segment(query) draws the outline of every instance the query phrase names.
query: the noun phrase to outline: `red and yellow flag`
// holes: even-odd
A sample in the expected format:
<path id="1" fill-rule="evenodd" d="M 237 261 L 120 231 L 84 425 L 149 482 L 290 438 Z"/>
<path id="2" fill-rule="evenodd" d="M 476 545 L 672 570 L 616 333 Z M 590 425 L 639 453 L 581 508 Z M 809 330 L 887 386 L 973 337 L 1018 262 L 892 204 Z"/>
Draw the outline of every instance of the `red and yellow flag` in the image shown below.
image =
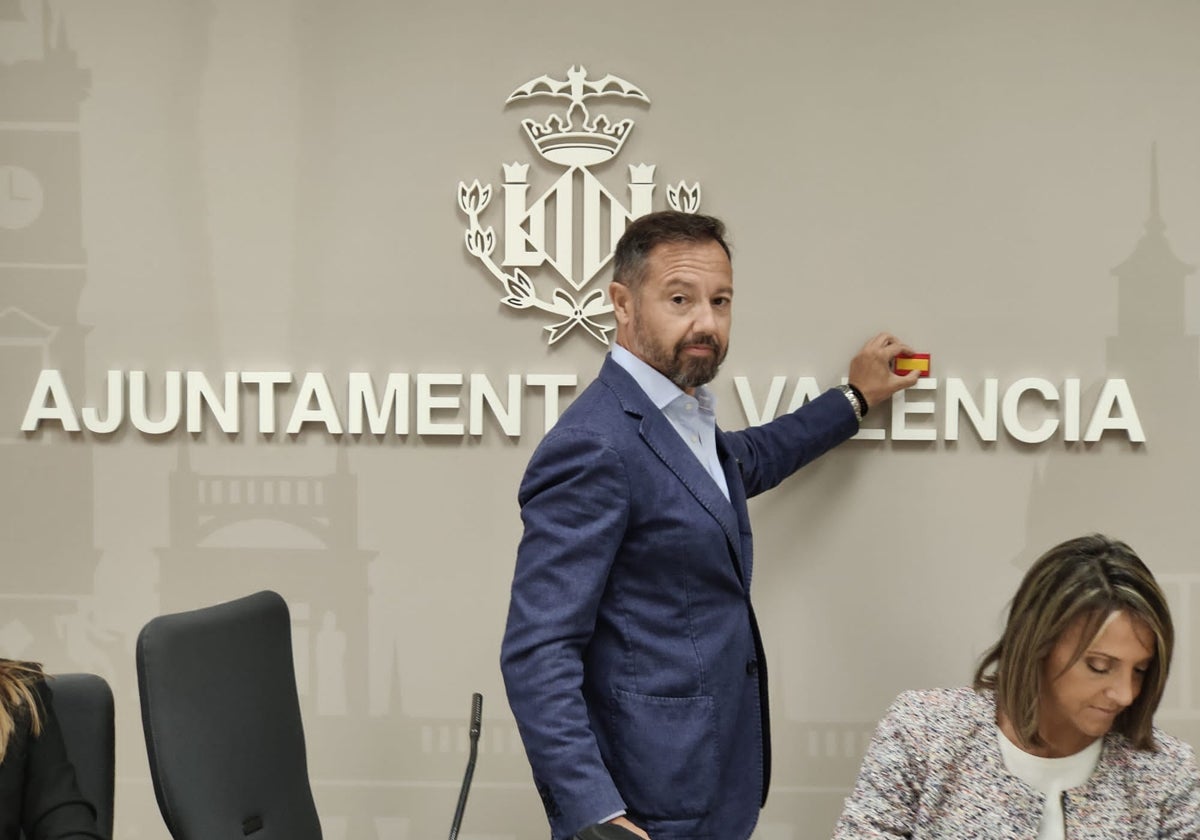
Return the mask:
<path id="1" fill-rule="evenodd" d="M 911 354 L 901 354 L 895 357 L 894 368 L 896 373 L 902 375 L 914 370 L 920 371 L 919 377 L 929 377 L 931 370 L 931 355 L 927 353 L 913 353 Z"/>

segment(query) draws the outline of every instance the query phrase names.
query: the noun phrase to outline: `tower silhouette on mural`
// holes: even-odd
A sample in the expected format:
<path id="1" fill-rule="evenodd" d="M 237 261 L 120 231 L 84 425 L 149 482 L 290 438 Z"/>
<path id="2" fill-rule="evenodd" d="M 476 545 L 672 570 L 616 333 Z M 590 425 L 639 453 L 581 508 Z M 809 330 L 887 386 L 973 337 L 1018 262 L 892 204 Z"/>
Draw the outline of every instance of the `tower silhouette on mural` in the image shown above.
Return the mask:
<path id="1" fill-rule="evenodd" d="M 1108 436 L 1093 444 L 1071 443 L 1052 451 L 1036 470 L 1029 498 L 1026 548 L 1013 562 L 1024 569 L 1045 548 L 1086 531 L 1102 531 L 1127 541 L 1149 562 L 1172 602 L 1177 644 L 1168 692 L 1159 713 L 1159 722 L 1194 744 L 1200 737 L 1200 664 L 1195 640 L 1200 629 L 1200 539 L 1191 527 L 1194 492 L 1189 485 L 1200 464 L 1190 426 L 1200 414 L 1200 338 L 1187 334 L 1185 318 L 1186 281 L 1195 269 L 1177 257 L 1167 237 L 1160 202 L 1157 151 L 1150 156 L 1149 208 L 1143 233 L 1127 258 L 1115 266 L 1118 329 L 1105 343 L 1106 376 L 1127 378 L 1147 433 L 1146 445 Z M 793 721 L 780 714 L 772 722 L 775 775 L 772 786 L 774 824 L 761 826 L 775 837 L 793 837 L 805 814 L 823 811 L 836 815 L 853 783 L 876 722 Z"/>
<path id="2" fill-rule="evenodd" d="M 90 72 L 80 67 L 61 18 L 56 21 L 47 2 L 26 20 L 19 7 L 7 9 L 4 25 L 19 28 L 34 57 L 0 65 L 0 233 L 0 472 L 14 484 L 0 512 L 0 526 L 8 558 L 0 598 L 0 653 L 18 657 L 36 646 L 37 656 L 102 672 L 109 671 L 109 658 L 93 637 L 87 607 L 99 554 L 94 547 L 94 492 L 92 448 L 88 441 L 63 442 L 41 434 L 27 436 L 18 430 L 29 391 L 41 368 L 60 368 L 72 390 L 83 388 L 87 326 L 79 322 L 79 302 L 89 274 L 83 240 L 80 111 L 90 89 Z"/>
<path id="3" fill-rule="evenodd" d="M 1039 552 L 1067 537 L 1090 531 L 1101 531 L 1128 542 L 1152 568 L 1171 601 L 1177 641 L 1170 682 L 1158 716 L 1173 732 L 1195 743 L 1200 734 L 1200 663 L 1196 663 L 1196 634 L 1200 627 L 1200 537 L 1194 527 L 1194 477 L 1200 466 L 1200 454 L 1194 444 L 1194 422 L 1200 414 L 1200 337 L 1186 333 L 1186 281 L 1195 268 L 1177 257 L 1166 235 L 1167 228 L 1161 212 L 1157 149 L 1150 158 L 1149 210 L 1143 233 L 1129 257 L 1113 269 L 1117 287 L 1117 331 L 1106 343 L 1107 375 L 1127 378 L 1136 397 L 1148 440 L 1143 445 L 1101 440 L 1102 454 L 1078 444 L 1051 453 L 1034 479 L 1027 519 L 1026 566 Z"/>
<path id="4" fill-rule="evenodd" d="M 279 590 L 291 608 L 297 680 L 305 721 L 310 771 L 323 816 L 353 815 L 345 829 L 349 840 L 426 835 L 445 828 L 441 823 L 409 825 L 411 815 L 431 812 L 425 803 L 461 773 L 467 721 L 456 709 L 444 718 L 421 719 L 403 715 L 395 702 L 389 716 L 368 714 L 368 568 L 376 553 L 358 545 L 358 481 L 349 468 L 346 444 L 337 446 L 333 472 L 320 475 L 215 474 L 198 471 L 191 464 L 192 447 L 181 443 L 176 467 L 169 479 L 171 517 L 168 546 L 161 550 L 160 587 L 163 611 L 170 612 L 223 601 L 261 589 Z M 488 763 L 510 762 L 514 771 L 524 770 L 524 759 L 514 727 L 490 727 L 481 747 Z M 380 827 L 398 819 L 405 824 L 399 831 Z M 515 815 L 510 831 L 519 830 Z"/>
<path id="5" fill-rule="evenodd" d="M 180 444 L 178 465 L 171 475 L 169 545 L 160 552 L 162 610 L 169 612 L 222 601 L 263 589 L 279 590 L 288 602 L 292 614 L 298 688 L 313 713 L 323 718 L 365 713 L 365 646 L 366 566 L 374 553 L 360 548 L 357 541 L 357 479 L 349 472 L 344 447 L 338 447 L 334 472 L 323 475 L 208 474 L 193 470 L 188 444 Z M 254 524 L 254 533 L 246 540 L 246 523 Z"/>

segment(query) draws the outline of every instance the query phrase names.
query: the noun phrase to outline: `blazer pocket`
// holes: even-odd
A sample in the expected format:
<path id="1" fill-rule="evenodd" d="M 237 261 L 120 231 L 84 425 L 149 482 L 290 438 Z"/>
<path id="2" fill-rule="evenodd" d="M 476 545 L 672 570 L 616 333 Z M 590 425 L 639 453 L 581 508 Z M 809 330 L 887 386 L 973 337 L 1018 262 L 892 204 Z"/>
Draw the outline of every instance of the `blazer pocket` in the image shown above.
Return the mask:
<path id="1" fill-rule="evenodd" d="M 637 694 L 615 688 L 613 696 L 612 715 L 614 741 L 613 772 L 622 796 L 631 812 L 657 819 L 691 819 L 706 816 L 715 804 L 719 773 L 719 758 L 715 701 L 711 695 L 676 697 Z"/>

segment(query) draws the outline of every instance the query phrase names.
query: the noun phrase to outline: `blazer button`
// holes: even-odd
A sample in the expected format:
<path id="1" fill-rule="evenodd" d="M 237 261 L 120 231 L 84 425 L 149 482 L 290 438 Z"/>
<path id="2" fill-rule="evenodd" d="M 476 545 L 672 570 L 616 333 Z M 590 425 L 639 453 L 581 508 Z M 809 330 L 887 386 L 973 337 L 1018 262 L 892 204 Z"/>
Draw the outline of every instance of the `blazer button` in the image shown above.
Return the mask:
<path id="1" fill-rule="evenodd" d="M 746 664 L 745 668 L 747 675 L 751 676 L 755 676 L 758 671 L 758 664 L 756 660 L 749 660 Z"/>

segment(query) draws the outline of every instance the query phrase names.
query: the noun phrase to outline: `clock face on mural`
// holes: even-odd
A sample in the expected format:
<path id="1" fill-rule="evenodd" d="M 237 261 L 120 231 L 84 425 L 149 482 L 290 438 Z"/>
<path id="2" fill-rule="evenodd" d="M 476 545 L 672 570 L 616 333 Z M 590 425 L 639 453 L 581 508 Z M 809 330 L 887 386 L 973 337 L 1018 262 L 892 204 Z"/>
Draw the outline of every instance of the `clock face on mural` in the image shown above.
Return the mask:
<path id="1" fill-rule="evenodd" d="M 20 166 L 8 164 L 0 164 L 0 228 L 15 230 L 26 227 L 34 222 L 42 212 L 44 200 L 42 185 L 34 173 Z"/>

